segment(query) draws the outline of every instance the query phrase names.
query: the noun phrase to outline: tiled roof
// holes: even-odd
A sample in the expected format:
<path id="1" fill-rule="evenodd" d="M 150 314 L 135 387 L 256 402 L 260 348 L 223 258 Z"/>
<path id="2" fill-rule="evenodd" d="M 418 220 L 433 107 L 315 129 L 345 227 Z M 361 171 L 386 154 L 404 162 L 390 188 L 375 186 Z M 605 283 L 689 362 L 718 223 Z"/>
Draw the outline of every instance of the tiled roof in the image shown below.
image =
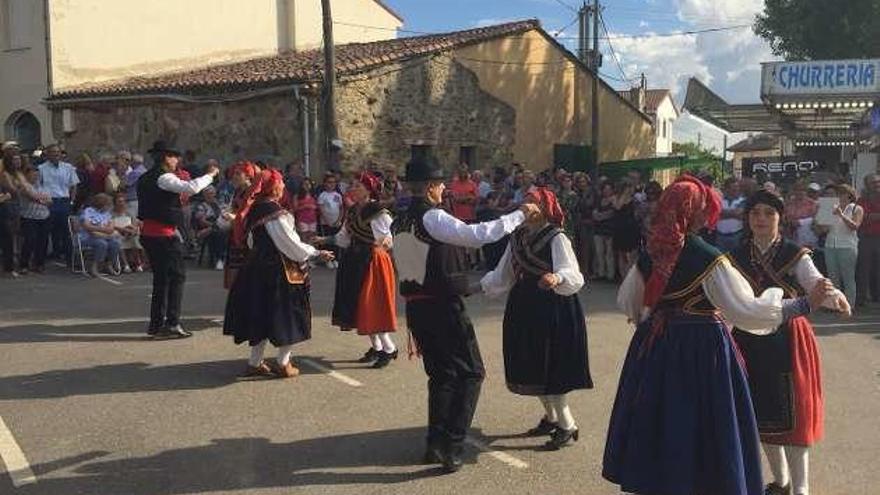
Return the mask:
<path id="1" fill-rule="evenodd" d="M 322 79 L 323 53 L 319 48 L 305 51 L 289 52 L 232 63 L 211 66 L 193 70 L 148 77 L 137 77 L 70 88 L 58 92 L 49 100 L 89 97 L 106 97 L 172 94 L 195 95 L 214 94 L 220 91 L 257 89 L 302 82 L 318 81 Z M 336 47 L 337 75 L 342 76 L 355 74 L 387 64 L 432 54 L 493 39 L 540 28 L 538 20 L 527 20 L 461 31 L 364 43 L 341 44 Z"/>
<path id="2" fill-rule="evenodd" d="M 772 134 L 763 133 L 751 136 L 730 146 L 727 150 L 731 152 L 739 152 L 762 151 L 777 149 L 780 146 L 779 137 Z"/>
<path id="3" fill-rule="evenodd" d="M 646 107 L 645 112 L 649 114 L 654 114 L 668 94 L 671 98 L 671 93 L 669 89 L 648 89 L 646 92 Z M 628 99 L 630 98 L 630 92 L 627 90 L 617 91 L 623 98 Z M 674 100 L 672 105 L 675 105 Z M 676 106 L 676 113 L 678 110 Z"/>

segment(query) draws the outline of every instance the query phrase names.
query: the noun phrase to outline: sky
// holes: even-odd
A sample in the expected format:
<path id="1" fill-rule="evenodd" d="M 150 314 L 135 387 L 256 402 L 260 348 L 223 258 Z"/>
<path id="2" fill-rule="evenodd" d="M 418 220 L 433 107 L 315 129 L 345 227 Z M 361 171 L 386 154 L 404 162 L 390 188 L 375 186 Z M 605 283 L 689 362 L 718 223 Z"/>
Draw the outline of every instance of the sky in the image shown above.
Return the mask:
<path id="1" fill-rule="evenodd" d="M 766 42 L 756 36 L 748 26 L 690 35 L 669 35 L 681 32 L 752 25 L 755 14 L 763 9 L 763 0 L 605 0 L 603 14 L 609 36 L 600 33 L 604 62 L 600 72 L 608 83 L 620 90 L 631 85 L 623 80 L 636 80 L 642 72 L 646 74 L 649 88 L 669 88 L 679 104 L 683 100 L 688 79 L 694 75 L 731 103 L 759 102 L 760 62 L 775 60 Z M 576 8 L 581 4 L 576 0 L 384 0 L 405 19 L 404 30 L 423 32 L 443 32 L 532 18 L 539 19 L 543 27 L 571 49 L 576 48 Z M 611 53 L 612 48 L 620 63 L 619 68 Z M 415 33 L 400 32 L 400 36 L 411 36 Z"/>

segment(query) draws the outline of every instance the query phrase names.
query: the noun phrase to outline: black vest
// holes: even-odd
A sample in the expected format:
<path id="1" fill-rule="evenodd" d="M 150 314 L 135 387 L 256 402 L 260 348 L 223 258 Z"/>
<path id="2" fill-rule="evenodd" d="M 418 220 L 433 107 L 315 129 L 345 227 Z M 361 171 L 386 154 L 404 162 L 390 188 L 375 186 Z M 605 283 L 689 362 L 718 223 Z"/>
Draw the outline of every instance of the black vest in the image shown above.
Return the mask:
<path id="1" fill-rule="evenodd" d="M 702 287 L 702 282 L 720 262 L 726 258 L 719 250 L 697 235 L 688 234 L 676 264 L 669 278 L 658 308 L 680 310 L 686 313 L 701 315 L 714 314 L 717 310 L 710 302 Z M 643 251 L 637 262 L 637 266 L 646 282 L 650 276 L 652 271 L 652 263 L 647 253 Z"/>
<path id="2" fill-rule="evenodd" d="M 426 213 L 436 207 L 430 204 L 423 198 L 414 200 L 409 209 L 402 215 L 396 219 L 392 226 L 392 232 L 395 236 L 401 233 L 410 232 L 420 241 L 429 246 L 426 261 L 425 279 L 422 284 L 409 280 L 400 280 L 400 293 L 404 296 L 422 295 L 438 297 L 444 297 L 467 294 L 469 287 L 467 273 L 469 268 L 465 248 L 443 243 L 431 237 L 424 225 L 423 220 Z"/>
<path id="3" fill-rule="evenodd" d="M 181 228 L 184 224 L 184 216 L 179 194 L 160 189 L 158 185 L 158 179 L 164 172 L 160 165 L 150 169 L 139 178 L 137 184 L 138 204 L 138 218 L 142 220 L 150 220 Z"/>
<path id="4" fill-rule="evenodd" d="M 511 236 L 510 245 L 514 271 L 518 279 L 537 279 L 548 273 L 553 273 L 552 241 L 558 235 L 564 233 L 561 229 L 549 223 L 536 232 L 532 232 L 525 228 L 518 229 Z"/>
<path id="5" fill-rule="evenodd" d="M 786 298 L 796 298 L 806 294 L 799 284 L 792 270 L 803 256 L 809 254 L 810 250 L 802 247 L 787 239 L 783 239 L 778 245 L 773 247 L 762 260 L 762 255 L 758 253 L 752 242 L 743 242 L 731 255 L 735 265 L 743 274 L 757 294 L 771 287 L 778 287 L 784 290 Z"/>

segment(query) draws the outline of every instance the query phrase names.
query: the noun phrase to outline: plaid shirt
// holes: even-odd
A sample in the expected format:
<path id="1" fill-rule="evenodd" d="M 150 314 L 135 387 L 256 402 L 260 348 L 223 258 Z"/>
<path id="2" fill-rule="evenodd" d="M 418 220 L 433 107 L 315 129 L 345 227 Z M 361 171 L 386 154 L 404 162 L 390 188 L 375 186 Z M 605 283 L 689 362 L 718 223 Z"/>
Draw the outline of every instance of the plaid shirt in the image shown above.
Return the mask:
<path id="1" fill-rule="evenodd" d="M 48 218 L 50 214 L 48 206 L 33 200 L 31 198 L 28 194 L 24 193 L 19 195 L 20 199 L 20 214 L 22 218 L 33 220 L 43 220 Z M 35 188 L 30 184 L 24 184 L 23 186 L 28 190 L 27 193 L 41 193 L 46 192 L 42 186 Z"/>

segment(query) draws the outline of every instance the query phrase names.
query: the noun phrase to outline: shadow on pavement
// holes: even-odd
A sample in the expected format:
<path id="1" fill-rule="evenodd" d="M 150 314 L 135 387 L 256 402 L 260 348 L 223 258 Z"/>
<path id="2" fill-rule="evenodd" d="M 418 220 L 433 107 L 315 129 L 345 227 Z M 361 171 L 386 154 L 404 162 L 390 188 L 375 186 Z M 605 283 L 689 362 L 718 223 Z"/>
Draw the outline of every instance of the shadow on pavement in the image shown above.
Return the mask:
<path id="1" fill-rule="evenodd" d="M 159 391 L 200 390 L 218 388 L 242 381 L 238 375 L 244 371 L 245 359 L 235 359 L 160 366 L 153 366 L 144 362 L 106 365 L 77 369 L 48 371 L 36 374 L 0 377 L 0 400 L 31 399 L 46 399 L 76 396 Z M 301 369 L 302 375 L 321 374 L 304 365 Z"/>
<path id="2" fill-rule="evenodd" d="M 439 467 L 420 465 L 423 446 L 424 429 L 410 428 L 317 438 L 285 443 L 273 443 L 266 438 L 214 439 L 209 444 L 166 451 L 153 456 L 86 463 L 73 469 L 75 476 L 48 478 L 42 476 L 58 468 L 45 464 L 32 467 L 39 482 L 19 489 L 21 494 L 168 495 L 280 487 L 361 484 L 394 484 L 440 475 Z M 69 465 L 77 463 L 60 460 L 49 464 Z M 78 456 L 74 459 L 101 456 L 93 453 Z M 380 468 L 377 472 L 369 472 L 361 468 Z M 403 471 L 399 468 L 418 468 Z M 381 468 L 394 468 L 388 472 Z"/>
<path id="3" fill-rule="evenodd" d="M 815 334 L 820 337 L 844 334 L 854 334 L 871 335 L 876 339 L 880 339 L 880 310 L 876 307 L 872 307 L 867 309 L 862 309 L 857 312 L 850 318 L 844 318 L 822 313 L 811 319 L 815 329 Z"/>
<path id="4" fill-rule="evenodd" d="M 11 326 L 0 328 L 0 344 L 29 343 L 56 342 L 110 342 L 151 341 L 146 334 L 147 322 L 119 322 L 77 325 L 33 325 Z M 200 331 L 219 326 L 208 319 L 184 319 L 181 324 L 186 329 L 192 331 Z"/>

